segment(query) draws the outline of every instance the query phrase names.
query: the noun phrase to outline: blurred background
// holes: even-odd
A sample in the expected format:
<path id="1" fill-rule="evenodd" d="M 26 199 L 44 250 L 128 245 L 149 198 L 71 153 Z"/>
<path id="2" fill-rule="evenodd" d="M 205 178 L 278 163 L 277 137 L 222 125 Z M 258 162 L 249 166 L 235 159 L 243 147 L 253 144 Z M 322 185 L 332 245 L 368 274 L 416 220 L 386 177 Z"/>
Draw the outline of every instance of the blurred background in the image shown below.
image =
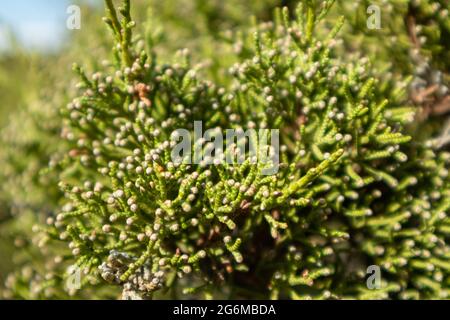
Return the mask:
<path id="1" fill-rule="evenodd" d="M 36 217 L 42 212 L 50 209 L 52 200 L 45 196 L 35 186 L 42 181 L 37 173 L 49 160 L 47 133 L 50 136 L 57 134 L 58 123 L 49 121 L 57 113 L 56 108 L 63 103 L 65 97 L 51 92 L 58 80 L 69 76 L 71 63 L 77 59 L 77 49 L 88 48 L 87 43 L 80 40 L 90 38 L 81 34 L 81 30 L 67 30 L 66 23 L 68 16 L 67 9 L 69 5 L 76 4 L 83 7 L 82 22 L 86 23 L 85 28 L 89 29 L 90 20 L 101 18 L 102 0 L 69 1 L 65 0 L 17 0 L 13 1 L 2 1 L 0 8 L 0 167 L 0 282 L 5 281 L 5 275 L 12 270 L 12 265 L 32 258 L 35 253 L 31 250 L 25 250 L 17 255 L 17 249 L 27 245 L 27 240 L 22 236 L 24 227 L 28 228 L 37 221 Z M 16 220 L 11 217 L 20 215 L 24 218 Z M 78 39 L 79 46 L 72 46 Z"/>
<path id="2" fill-rule="evenodd" d="M 57 48 L 66 30 L 65 26 L 66 12 L 68 1 L 64 0 L 36 0 L 32 1 L 26 0 L 19 0 L 15 1 L 4 1 L 0 9 L 0 47 L 4 50 L 9 46 L 12 35 L 16 36 L 21 45 L 30 49 L 48 50 Z"/>

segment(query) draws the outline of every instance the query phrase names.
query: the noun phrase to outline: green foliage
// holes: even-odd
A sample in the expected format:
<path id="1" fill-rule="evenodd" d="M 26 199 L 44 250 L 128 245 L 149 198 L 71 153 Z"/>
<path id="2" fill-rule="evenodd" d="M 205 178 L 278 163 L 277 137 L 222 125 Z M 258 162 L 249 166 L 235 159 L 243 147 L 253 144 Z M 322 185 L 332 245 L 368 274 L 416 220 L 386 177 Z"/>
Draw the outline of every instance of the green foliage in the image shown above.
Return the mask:
<path id="1" fill-rule="evenodd" d="M 272 21 L 252 24 L 231 5 L 219 12 L 220 1 L 206 5 L 194 0 L 192 12 L 204 19 L 185 30 L 193 32 L 185 39 L 193 54 L 186 48 L 167 58 L 179 33 L 160 32 L 154 20 L 139 27 L 132 18 L 129 0 L 117 9 L 111 0 L 106 0 L 106 22 L 114 37 L 112 60 L 99 63 L 96 54 L 83 61 L 88 67 L 73 66 L 80 82 L 55 96 L 48 103 L 61 107 L 59 114 L 44 115 L 50 127 L 26 131 L 40 141 L 32 153 L 22 144 L 1 162 L 22 166 L 14 157 L 23 157 L 23 167 L 5 171 L 9 179 L 36 179 L 36 173 L 46 181 L 11 182 L 7 185 L 28 186 L 39 191 L 37 217 L 23 210 L 11 224 L 14 231 L 17 221 L 44 220 L 33 228 L 37 236 L 28 244 L 43 250 L 30 259 L 43 262 L 43 268 L 25 268 L 9 276 L 4 296 L 16 298 L 118 298 L 131 299 L 154 298 L 190 298 L 393 299 L 447 298 L 450 291 L 449 211 L 450 207 L 449 153 L 423 141 L 431 137 L 411 133 L 416 110 L 409 99 L 412 95 L 409 85 L 411 63 L 407 44 L 394 47 L 404 52 L 390 75 L 386 75 L 393 47 L 384 46 L 383 60 L 371 63 L 372 46 L 350 57 L 346 53 L 356 37 L 360 43 L 371 43 L 370 34 L 349 34 L 348 27 L 363 30 L 356 20 L 344 25 L 348 10 L 343 3 L 303 1 L 296 10 L 276 9 Z M 194 121 L 203 121 L 204 130 L 280 129 L 280 169 L 273 175 L 263 174 L 269 164 L 247 160 L 242 163 L 189 164 L 173 162 L 170 155 L 175 143 L 171 132 L 180 128 L 193 129 Z M 427 34 L 431 46 L 432 68 L 448 68 L 439 61 L 447 40 Z M 373 264 L 382 267 L 382 285 L 378 291 L 366 287 L 366 269 Z M 265 0 L 250 9 L 265 18 L 273 3 Z M 424 3 L 410 7 L 419 10 L 418 23 L 426 24 L 430 16 Z M 76 270 L 81 270 L 81 289 L 66 288 Z M 448 19 L 437 20 L 431 31 L 447 32 Z M 224 154 L 233 157 L 243 156 L 232 146 L 225 146 Z M 99 56 L 103 56 L 109 41 L 104 40 Z M 18 204 L 31 203 L 22 197 L 15 198 Z M 221 33 L 221 20 L 231 30 Z M 178 16 L 167 20 L 169 24 L 181 21 Z M 49 168 L 42 170 L 44 161 L 51 159 Z M 393 1 L 392 13 L 402 4 Z M 213 55 L 211 48 L 222 49 Z M 198 27 L 203 33 L 197 40 Z M 61 192 L 51 191 L 58 185 Z"/>

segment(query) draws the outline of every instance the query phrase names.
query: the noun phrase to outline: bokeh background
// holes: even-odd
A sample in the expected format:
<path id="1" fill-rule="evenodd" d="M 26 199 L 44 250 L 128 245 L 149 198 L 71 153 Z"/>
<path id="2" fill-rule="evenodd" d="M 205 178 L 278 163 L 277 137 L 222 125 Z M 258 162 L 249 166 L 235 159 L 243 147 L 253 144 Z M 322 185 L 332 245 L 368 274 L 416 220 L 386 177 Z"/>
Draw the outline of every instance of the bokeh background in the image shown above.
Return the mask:
<path id="1" fill-rule="evenodd" d="M 38 179 L 37 174 L 38 168 L 48 160 L 39 142 L 45 139 L 36 132 L 41 129 L 35 126 L 40 120 L 47 118 L 55 110 L 50 107 L 56 96 L 49 91 L 57 77 L 70 73 L 71 60 L 75 58 L 76 53 L 70 53 L 77 38 L 83 38 L 83 30 L 68 30 L 66 26 L 67 9 L 70 4 L 76 4 L 83 7 L 82 23 L 85 22 L 88 30 L 91 17 L 101 18 L 102 0 L 77 1 L 57 0 L 18 0 L 16 1 L 2 1 L 0 8 L 0 127 L 1 135 L 0 156 L 2 165 L 0 171 L 0 183 L 2 191 L 0 193 L 0 282 L 4 281 L 7 274 L 11 271 L 14 263 L 33 259 L 34 252 L 25 249 L 17 255 L 17 250 L 27 244 L 21 230 L 24 224 L 35 222 L 36 211 L 41 211 L 43 202 L 51 202 L 31 187 Z M 12 216 L 20 214 L 25 213 L 25 220 L 15 221 Z M 42 104 L 37 101 L 48 101 L 48 109 Z M 52 127 L 48 126 L 45 130 L 49 129 L 51 133 Z M 82 41 L 79 48 L 85 46 Z"/>
<path id="2" fill-rule="evenodd" d="M 66 30 L 65 26 L 66 10 L 68 3 L 66 0 L 37 0 L 33 1 L 27 0 L 19 0 L 17 1 L 3 1 L 0 10 L 0 45 L 4 51 L 9 46 L 12 33 L 16 37 L 20 44 L 30 50 L 39 50 L 44 51 L 53 49 L 55 51 L 63 39 Z"/>

